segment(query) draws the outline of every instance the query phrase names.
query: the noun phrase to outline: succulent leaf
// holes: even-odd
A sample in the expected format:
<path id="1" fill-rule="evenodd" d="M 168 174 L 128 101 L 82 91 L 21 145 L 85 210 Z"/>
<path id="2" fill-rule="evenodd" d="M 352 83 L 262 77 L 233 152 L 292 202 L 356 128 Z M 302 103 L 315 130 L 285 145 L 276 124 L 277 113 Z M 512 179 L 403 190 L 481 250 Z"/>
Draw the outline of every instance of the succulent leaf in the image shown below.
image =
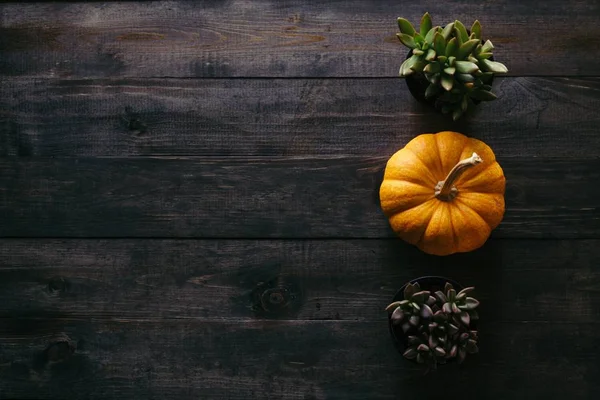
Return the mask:
<path id="1" fill-rule="evenodd" d="M 434 41 L 436 34 L 436 33 L 442 29 L 438 26 L 431 28 L 427 34 L 425 36 L 425 42 L 430 43 L 434 43 Z"/>
<path id="2" fill-rule="evenodd" d="M 406 60 L 402 63 L 400 67 L 399 74 L 401 77 L 405 77 L 415 72 L 410 68 L 414 63 L 415 61 L 411 59 L 418 56 L 412 56 L 412 57 Z"/>
<path id="3" fill-rule="evenodd" d="M 426 57 L 425 55 L 425 60 L 430 61 L 434 61 L 436 56 L 436 53 L 434 49 L 430 48 L 427 52 Z"/>
<path id="4" fill-rule="evenodd" d="M 466 325 L 469 326 L 470 322 L 470 316 L 466 311 L 462 311 L 460 314 L 461 321 Z"/>
<path id="5" fill-rule="evenodd" d="M 447 91 L 450 91 L 452 88 L 454 83 L 454 79 L 452 76 L 446 75 L 442 75 L 441 78 L 441 84 L 443 88 Z"/>
<path id="6" fill-rule="evenodd" d="M 466 74 L 471 74 L 479 70 L 479 67 L 474 63 L 466 61 L 456 61 L 455 64 L 456 68 L 459 73 Z"/>
<path id="7" fill-rule="evenodd" d="M 486 72 L 500 73 L 505 73 L 509 72 L 505 65 L 499 62 L 493 61 L 486 59 L 484 59 L 479 61 L 483 67 Z"/>
<path id="8" fill-rule="evenodd" d="M 456 357 L 458 351 L 458 347 L 457 345 L 453 345 L 451 348 L 449 355 L 450 358 L 452 358 Z"/>
<path id="9" fill-rule="evenodd" d="M 424 37 L 419 34 L 420 33 L 415 33 L 414 37 L 416 44 L 417 42 L 418 47 L 423 45 L 425 42 Z"/>
<path id="10" fill-rule="evenodd" d="M 470 297 L 466 297 L 465 301 L 465 305 L 468 310 L 471 310 L 476 308 L 480 304 L 478 300 L 474 298 Z"/>
<path id="11" fill-rule="evenodd" d="M 403 18 L 399 17 L 397 20 L 400 31 L 404 34 L 408 35 L 412 37 L 416 32 L 412 24 L 407 20 Z"/>
<path id="12" fill-rule="evenodd" d="M 448 58 L 446 56 L 442 55 L 438 55 L 437 57 L 437 61 L 441 63 L 446 63 Z"/>
<path id="13" fill-rule="evenodd" d="M 445 54 L 447 57 L 456 56 L 457 51 L 459 47 L 458 43 L 456 38 L 454 37 L 447 43 L 445 51 Z"/>
<path id="14" fill-rule="evenodd" d="M 490 52 L 482 52 L 478 54 L 476 58 L 479 60 L 481 60 L 488 59 L 492 57 L 492 53 Z"/>
<path id="15" fill-rule="evenodd" d="M 468 57 L 467 56 L 471 54 L 480 41 L 479 39 L 473 39 L 467 41 L 462 44 L 458 50 L 457 55 L 458 60 L 463 60 Z"/>
<path id="16" fill-rule="evenodd" d="M 459 314 L 461 311 L 456 304 L 457 303 L 452 302 L 451 305 L 452 313 L 457 314 Z"/>
<path id="17" fill-rule="evenodd" d="M 434 297 L 430 295 L 428 299 L 426 300 L 426 304 L 430 306 L 430 307 L 434 305 L 436 302 L 436 301 L 435 297 Z"/>
<path id="18" fill-rule="evenodd" d="M 429 77 L 428 76 L 428 81 L 432 84 L 438 86 L 438 91 L 441 91 L 441 88 L 439 88 L 440 75 L 441 74 L 437 73 L 435 74 L 434 74 Z"/>
<path id="19" fill-rule="evenodd" d="M 455 300 L 456 296 L 456 291 L 455 289 L 451 289 L 447 291 L 447 297 L 449 302 L 453 302 Z"/>
<path id="20" fill-rule="evenodd" d="M 403 354 L 404 357 L 408 359 L 413 359 L 417 357 L 418 353 L 415 347 L 409 347 Z"/>
<path id="21" fill-rule="evenodd" d="M 398 307 L 400 307 L 401 303 L 400 301 L 395 301 L 397 302 L 393 302 L 387 306 L 385 310 L 388 311 L 389 311 Z"/>
<path id="22" fill-rule="evenodd" d="M 445 294 L 441 291 L 436 291 L 434 294 L 434 295 L 439 301 L 443 303 L 447 302 L 447 298 Z"/>
<path id="23" fill-rule="evenodd" d="M 468 74 L 456 74 L 456 79 L 457 79 L 462 82 L 473 82 L 475 79 L 476 78 L 472 76 L 474 75 Z"/>
<path id="24" fill-rule="evenodd" d="M 447 314 L 451 314 L 452 312 L 452 310 L 451 303 L 447 302 L 445 304 L 444 302 L 443 309 L 442 307 L 443 312 Z"/>
<path id="25" fill-rule="evenodd" d="M 438 32 L 436 32 L 433 39 L 434 48 L 437 54 L 441 55 L 445 54 L 446 46 L 446 41 L 442 35 Z"/>
<path id="26" fill-rule="evenodd" d="M 417 351 L 422 352 L 429 352 L 430 350 L 430 348 L 425 344 L 421 344 L 417 347 Z"/>
<path id="27" fill-rule="evenodd" d="M 481 25 L 479 21 L 477 20 L 475 20 L 471 28 L 471 35 L 478 39 L 481 39 Z"/>
<path id="28" fill-rule="evenodd" d="M 424 54 L 425 53 L 421 50 L 416 48 L 412 50 L 412 54 L 415 55 L 420 56 Z"/>
<path id="29" fill-rule="evenodd" d="M 446 283 L 444 287 L 444 292 L 446 292 L 446 294 L 449 290 L 453 289 L 453 285 L 451 283 L 447 282 Z"/>
<path id="30" fill-rule="evenodd" d="M 465 26 L 460 21 L 456 20 L 454 23 L 455 30 L 459 32 L 458 33 L 457 37 L 459 38 L 461 44 L 467 41 L 468 39 L 468 34 Z"/>
<path id="31" fill-rule="evenodd" d="M 423 304 L 421 307 L 421 317 L 424 318 L 431 318 L 433 314 L 433 312 L 430 307 L 426 304 Z"/>
<path id="32" fill-rule="evenodd" d="M 450 335 L 454 335 L 454 334 L 458 333 L 459 329 L 458 327 L 451 323 L 447 325 L 448 327 L 448 332 Z"/>
<path id="33" fill-rule="evenodd" d="M 465 295 L 471 292 L 476 288 L 474 287 L 468 287 L 463 289 L 458 293 L 461 294 L 465 294 Z"/>
<path id="34" fill-rule="evenodd" d="M 492 52 L 490 51 L 494 49 L 494 47 L 491 41 L 489 40 L 488 40 L 482 45 L 481 52 Z"/>
<path id="35" fill-rule="evenodd" d="M 436 347 L 435 346 L 434 351 L 436 355 L 436 356 L 443 357 L 447 354 L 446 353 L 444 349 L 440 347 Z"/>
<path id="36" fill-rule="evenodd" d="M 443 38 L 447 41 L 451 35 L 453 31 L 454 27 L 454 23 L 449 23 L 443 28 L 442 33 Z"/>
<path id="37" fill-rule="evenodd" d="M 438 345 L 438 341 L 436 337 L 432 335 L 432 336 L 429 337 L 429 340 L 428 344 L 429 348 L 434 348 Z"/>
<path id="38" fill-rule="evenodd" d="M 420 24 L 420 33 L 422 36 L 426 36 L 426 35 L 432 28 L 432 21 L 430 16 L 428 12 L 426 12 L 421 19 Z"/>
<path id="39" fill-rule="evenodd" d="M 449 75 L 454 75 L 456 71 L 456 68 L 454 67 L 449 67 L 444 69 L 444 72 Z"/>
<path id="40" fill-rule="evenodd" d="M 429 295 L 429 291 L 421 291 L 413 294 L 410 299 L 413 303 L 416 303 L 420 305 L 424 303 L 427 298 L 428 300 Z"/>
<path id="41" fill-rule="evenodd" d="M 403 324 L 402 325 L 402 329 L 404 333 L 408 332 L 409 331 L 411 326 L 410 325 L 409 323 L 405 323 Z"/>
<path id="42" fill-rule="evenodd" d="M 419 324 L 420 319 L 419 316 L 414 315 L 410 317 L 409 320 L 410 325 L 417 327 Z"/>
<path id="43" fill-rule="evenodd" d="M 393 312 L 390 318 L 391 318 L 393 324 L 398 324 L 404 319 L 405 315 L 405 314 L 400 307 L 397 307 Z"/>
<path id="44" fill-rule="evenodd" d="M 412 49 L 417 48 L 417 44 L 414 37 L 410 35 L 403 33 L 397 33 L 397 36 L 402 43 L 407 47 L 408 47 Z"/>
<path id="45" fill-rule="evenodd" d="M 407 307 L 410 303 L 410 301 L 405 299 L 405 300 L 400 301 L 399 304 L 400 307 Z"/>
<path id="46" fill-rule="evenodd" d="M 405 288 L 404 293 L 404 297 L 406 300 L 410 300 L 413 294 L 417 292 L 417 289 L 414 284 L 408 283 Z"/>

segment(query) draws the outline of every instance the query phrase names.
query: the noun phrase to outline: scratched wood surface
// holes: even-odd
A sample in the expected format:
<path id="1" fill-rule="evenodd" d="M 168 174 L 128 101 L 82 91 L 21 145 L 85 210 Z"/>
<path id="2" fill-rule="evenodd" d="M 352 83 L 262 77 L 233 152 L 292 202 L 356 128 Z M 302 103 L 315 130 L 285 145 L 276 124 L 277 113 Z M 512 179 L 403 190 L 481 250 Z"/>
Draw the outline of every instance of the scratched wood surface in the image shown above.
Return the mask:
<path id="1" fill-rule="evenodd" d="M 600 4 L 595 1 L 453 1 L 396 2 L 386 1 L 208 1 L 2 2 L 0 6 L 0 400 L 161 399 L 438 399 L 450 389 L 468 399 L 595 399 L 600 388 L 600 353 L 597 348 L 600 313 L 599 115 L 600 97 Z M 378 206 L 378 191 L 386 159 L 417 134 L 451 129 L 482 139 L 493 148 L 507 176 L 506 217 L 485 246 L 469 254 L 432 257 L 395 238 Z M 396 72 L 406 52 L 395 37 L 397 16 L 416 21 L 426 9 L 438 24 L 457 18 L 469 23 L 477 17 L 511 73 L 493 83 L 499 97 L 456 124 L 415 102 Z M 449 366 L 428 377 L 397 353 L 389 336 L 384 308 L 403 283 L 422 275 L 443 275 L 476 288 L 481 304 L 481 352 L 459 368 Z"/>
<path id="2" fill-rule="evenodd" d="M 10 4 L 1 6 L 2 16 L 0 73 L 7 75 L 83 78 L 124 76 L 139 77 L 396 77 L 400 61 L 407 52 L 396 37 L 398 15 L 417 22 L 427 9 L 439 26 L 458 18 L 469 26 L 478 18 L 482 24 L 484 36 L 491 39 L 513 76 L 596 75 L 600 65 L 597 53 L 600 48 L 600 27 L 597 23 L 600 6 L 595 0 L 565 2 L 558 0 L 537 1 L 509 0 L 475 2 L 467 0 L 451 1 L 451 8 L 446 2 L 433 0 L 415 2 L 380 0 L 347 0 L 329 1 L 299 0 L 285 1 L 210 0 L 204 1 L 111 2 L 100 4 L 79 2 L 36 4 Z"/>
<path id="3" fill-rule="evenodd" d="M 74 158 L 21 160 L 13 158 L 0 158 L 0 184 L 4 189 L 0 194 L 0 212 L 3 216 L 0 237 L 148 237 L 225 238 L 392 238 L 394 234 L 380 208 L 379 191 L 385 165 L 388 157 L 278 158 L 221 157 L 185 158 Z M 502 166 L 509 185 L 505 194 L 506 210 L 503 222 L 494 232 L 495 237 L 530 238 L 597 238 L 600 232 L 600 210 L 596 207 L 600 188 L 589 184 L 600 180 L 600 159 L 524 158 L 503 158 Z"/>
<path id="4" fill-rule="evenodd" d="M 600 116 L 596 111 L 600 106 L 600 80 L 596 78 L 499 78 L 493 88 L 500 98 L 488 106 L 483 106 L 468 118 L 453 124 L 449 119 L 431 113 L 429 109 L 415 102 L 401 79 L 211 79 L 204 80 L 174 79 L 105 79 L 83 80 L 47 79 L 1 79 L 0 155 L 57 157 L 178 155 L 185 156 L 312 156 L 388 156 L 418 133 L 454 129 L 481 139 L 491 146 L 499 158 L 511 156 L 597 157 L 600 144 L 597 128 L 600 124 Z"/>

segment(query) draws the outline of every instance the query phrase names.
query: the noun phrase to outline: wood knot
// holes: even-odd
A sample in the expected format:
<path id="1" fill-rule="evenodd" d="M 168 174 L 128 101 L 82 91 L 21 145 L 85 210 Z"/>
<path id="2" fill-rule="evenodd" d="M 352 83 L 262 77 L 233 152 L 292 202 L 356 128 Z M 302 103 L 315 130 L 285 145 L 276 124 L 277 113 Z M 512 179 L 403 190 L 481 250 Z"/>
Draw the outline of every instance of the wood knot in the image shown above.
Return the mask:
<path id="1" fill-rule="evenodd" d="M 61 293 L 66 291 L 68 286 L 68 283 L 65 279 L 61 277 L 53 277 L 50 281 L 48 285 L 48 288 L 51 293 L 57 292 L 61 292 Z"/>
<path id="2" fill-rule="evenodd" d="M 63 334 L 57 337 L 53 338 L 47 347 L 45 351 L 46 360 L 50 362 L 57 362 L 64 361 L 70 358 L 76 349 L 76 345 L 68 336 Z"/>
<path id="3" fill-rule="evenodd" d="M 120 118 L 126 123 L 126 128 L 134 134 L 138 135 L 142 135 L 146 133 L 147 129 L 147 125 L 141 120 L 139 115 L 136 113 L 134 113 L 128 106 L 125 111 L 127 115 Z"/>
<path id="4" fill-rule="evenodd" d="M 300 304 L 301 296 L 299 285 L 286 279 L 279 278 L 268 282 L 263 282 L 257 285 L 251 294 L 252 308 L 256 313 L 271 316 L 278 316 L 287 315 L 297 309 Z"/>

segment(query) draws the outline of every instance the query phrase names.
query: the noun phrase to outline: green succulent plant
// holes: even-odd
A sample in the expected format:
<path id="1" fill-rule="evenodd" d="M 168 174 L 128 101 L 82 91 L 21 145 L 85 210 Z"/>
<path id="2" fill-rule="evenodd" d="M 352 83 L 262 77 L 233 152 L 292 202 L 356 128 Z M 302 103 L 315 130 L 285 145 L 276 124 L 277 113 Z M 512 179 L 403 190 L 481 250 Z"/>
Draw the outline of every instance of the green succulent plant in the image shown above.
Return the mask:
<path id="1" fill-rule="evenodd" d="M 492 42 L 488 40 L 482 43 L 480 22 L 476 20 L 472 25 L 469 33 L 464 24 L 457 20 L 444 26 L 434 26 L 428 12 L 422 16 L 418 32 L 409 21 L 403 18 L 397 18 L 400 31 L 397 35 L 402 44 L 411 49 L 411 56 L 402 63 L 399 72 L 400 76 L 422 75 L 429 83 L 425 92 L 425 99 L 437 98 L 442 112 L 451 114 L 454 120 L 459 119 L 475 101 L 490 101 L 498 98 L 492 91 L 491 83 L 495 74 L 505 73 L 509 71 L 504 64 L 491 60 L 494 47 Z"/>
<path id="2" fill-rule="evenodd" d="M 390 314 L 391 324 L 400 325 L 407 338 L 408 346 L 403 354 L 406 359 L 415 359 L 418 363 L 427 365 L 428 369 L 436 369 L 438 364 L 444 364 L 455 357 L 461 364 L 468 354 L 478 353 L 477 343 L 478 339 L 477 331 L 471 329 L 472 322 L 478 318 L 475 309 L 480 303 L 474 298 L 466 295 L 475 289 L 470 287 L 464 289 L 457 293 L 450 283 L 446 283 L 443 291 L 436 291 L 432 297 L 430 291 L 422 291 L 418 283 L 413 284 L 409 283 L 404 290 L 404 300 L 393 302 L 385 308 Z"/>

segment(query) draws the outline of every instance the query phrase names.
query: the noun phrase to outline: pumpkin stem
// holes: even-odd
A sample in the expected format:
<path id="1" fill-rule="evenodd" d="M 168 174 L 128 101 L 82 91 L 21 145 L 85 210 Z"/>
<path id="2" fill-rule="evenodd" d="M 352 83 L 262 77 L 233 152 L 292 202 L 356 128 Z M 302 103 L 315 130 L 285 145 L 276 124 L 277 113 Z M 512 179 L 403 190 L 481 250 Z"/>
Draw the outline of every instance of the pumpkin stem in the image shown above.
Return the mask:
<path id="1" fill-rule="evenodd" d="M 452 185 L 455 181 L 463 172 L 469 168 L 479 164 L 483 161 L 479 155 L 474 152 L 471 157 L 460 161 L 454 166 L 447 176 L 445 180 L 438 182 L 435 188 L 435 197 L 443 201 L 450 201 L 455 198 L 458 193 L 458 189 Z"/>

